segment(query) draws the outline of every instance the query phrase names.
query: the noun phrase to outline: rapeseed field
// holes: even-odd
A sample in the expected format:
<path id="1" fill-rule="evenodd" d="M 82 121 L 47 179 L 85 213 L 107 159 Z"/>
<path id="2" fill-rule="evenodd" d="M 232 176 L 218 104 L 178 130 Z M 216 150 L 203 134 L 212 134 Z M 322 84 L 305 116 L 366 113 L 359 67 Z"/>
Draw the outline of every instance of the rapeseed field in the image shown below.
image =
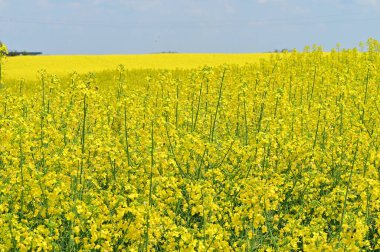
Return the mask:
<path id="1" fill-rule="evenodd" d="M 11 60 L 4 61 L 4 78 L 0 94 L 0 251 L 298 251 L 352 251 L 379 250 L 380 209 L 380 45 L 376 40 L 368 40 L 368 49 L 362 52 L 354 49 L 325 53 L 317 46 L 303 52 L 272 54 L 266 58 L 245 64 L 244 54 L 239 56 L 242 64 L 213 64 L 191 68 L 169 66 L 138 70 L 121 64 L 117 69 L 88 73 L 86 64 L 75 65 L 76 73 L 64 77 L 60 71 L 38 71 L 38 80 L 29 79 L 28 67 L 16 74 L 10 70 Z M 186 56 L 176 55 L 186 64 Z M 25 62 L 43 58 L 25 58 Z M 62 65 L 63 72 L 70 66 Z"/>
<path id="2" fill-rule="evenodd" d="M 205 66 L 216 66 L 224 64 L 241 65 L 258 62 L 262 59 L 266 59 L 270 58 L 270 53 L 236 54 L 183 54 L 170 53 L 166 54 L 118 55 L 59 55 L 33 56 L 9 57 L 5 65 L 4 78 L 9 79 L 20 79 L 39 80 L 38 70 L 43 69 L 58 76 L 64 76 L 74 72 L 81 73 L 96 72 L 114 70 L 118 65 L 122 64 L 128 69 L 190 69 Z"/>

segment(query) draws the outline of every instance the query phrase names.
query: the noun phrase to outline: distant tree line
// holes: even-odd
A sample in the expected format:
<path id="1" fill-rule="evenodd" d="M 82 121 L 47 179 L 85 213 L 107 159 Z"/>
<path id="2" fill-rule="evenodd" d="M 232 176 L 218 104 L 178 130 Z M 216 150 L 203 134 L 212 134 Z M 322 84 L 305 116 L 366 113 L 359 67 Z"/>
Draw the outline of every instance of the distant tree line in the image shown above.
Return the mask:
<path id="1" fill-rule="evenodd" d="M 286 48 L 279 50 L 280 49 L 275 49 L 275 50 L 271 52 L 275 53 L 283 53 L 292 51 Z"/>
<path id="2" fill-rule="evenodd" d="M 5 56 L 10 56 L 10 57 L 14 56 L 31 55 L 38 55 L 42 54 L 42 52 L 38 52 L 20 51 L 9 51 L 7 50 L 7 46 L 0 41 L 0 48 L 1 50 L 0 54 L 1 58 L 5 58 Z"/>
<path id="3" fill-rule="evenodd" d="M 159 52 L 159 54 L 175 54 L 179 52 L 176 51 L 163 51 Z"/>
<path id="4" fill-rule="evenodd" d="M 10 57 L 15 56 L 32 55 L 30 56 L 36 55 L 40 55 L 43 53 L 41 52 L 36 52 L 20 51 L 9 51 L 7 55 L 8 56 Z"/>

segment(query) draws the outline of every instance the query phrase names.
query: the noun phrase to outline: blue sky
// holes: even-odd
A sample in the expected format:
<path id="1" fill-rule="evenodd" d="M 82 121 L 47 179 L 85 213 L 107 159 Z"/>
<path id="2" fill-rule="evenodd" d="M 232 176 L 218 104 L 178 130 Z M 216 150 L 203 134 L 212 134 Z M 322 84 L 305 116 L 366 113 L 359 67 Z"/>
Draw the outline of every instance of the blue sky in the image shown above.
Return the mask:
<path id="1" fill-rule="evenodd" d="M 188 52 L 209 52 L 226 53 L 265 52 L 284 48 L 301 50 L 307 45 L 319 44 L 326 50 L 334 48 L 338 42 L 345 48 L 357 47 L 360 41 L 365 41 L 370 37 L 380 40 L 380 0 L 217 0 L 33 0 L 0 0 L 0 40 L 7 44 L 10 50 L 40 51 L 46 54 L 129 54 L 152 53 L 165 51 Z"/>

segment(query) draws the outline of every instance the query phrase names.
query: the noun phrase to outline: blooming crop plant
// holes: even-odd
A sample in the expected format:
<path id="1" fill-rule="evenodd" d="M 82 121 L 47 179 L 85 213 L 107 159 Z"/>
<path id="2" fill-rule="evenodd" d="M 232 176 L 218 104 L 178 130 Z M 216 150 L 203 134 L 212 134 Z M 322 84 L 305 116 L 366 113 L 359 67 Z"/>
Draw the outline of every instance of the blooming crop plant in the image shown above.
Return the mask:
<path id="1" fill-rule="evenodd" d="M 59 77 L 41 70 L 39 82 L 26 79 L 5 81 L 0 93 L 0 251 L 297 251 L 350 251 L 379 250 L 380 208 L 380 43 L 370 38 L 367 50 L 347 49 L 325 53 L 318 47 L 306 48 L 304 52 L 284 52 L 251 64 L 196 67 L 192 69 L 128 69 L 121 65 L 116 70 L 85 74 L 74 73 L 68 77 Z"/>

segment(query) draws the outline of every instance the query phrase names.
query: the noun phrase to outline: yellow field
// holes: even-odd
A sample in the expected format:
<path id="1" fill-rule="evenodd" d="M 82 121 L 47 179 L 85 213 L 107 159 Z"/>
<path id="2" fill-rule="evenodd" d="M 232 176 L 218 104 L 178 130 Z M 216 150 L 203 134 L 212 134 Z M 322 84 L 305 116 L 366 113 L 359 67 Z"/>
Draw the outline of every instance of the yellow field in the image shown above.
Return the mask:
<path id="1" fill-rule="evenodd" d="M 232 64 L 241 65 L 258 62 L 262 59 L 268 59 L 271 53 L 264 53 L 262 54 L 157 54 L 135 55 L 90 55 L 44 56 L 29 56 L 11 57 L 7 58 L 5 68 L 5 79 L 37 79 L 39 70 L 43 69 L 50 73 L 61 76 L 71 73 L 75 71 L 79 73 L 98 72 L 106 70 L 115 70 L 120 63 L 128 69 L 188 69 L 206 65 L 211 66 L 215 66 L 223 64 Z"/>
<path id="2" fill-rule="evenodd" d="M 9 59 L 3 74 L 27 80 L 19 81 L 5 79 L 0 88 L 0 251 L 343 251 L 380 251 L 380 45 L 375 41 L 370 41 L 368 51 L 347 50 L 326 54 L 317 48 L 310 52 L 295 52 L 278 55 L 259 61 L 256 55 L 178 55 L 43 57 Z M 40 81 L 29 81 L 40 67 L 52 73 L 41 72 Z M 95 74 L 74 74 L 61 78 L 53 74 L 63 75 L 74 70 L 84 73 L 92 70 Z M 227 61 L 238 65 L 219 65 Z M 210 66 L 191 69 L 204 63 Z"/>

